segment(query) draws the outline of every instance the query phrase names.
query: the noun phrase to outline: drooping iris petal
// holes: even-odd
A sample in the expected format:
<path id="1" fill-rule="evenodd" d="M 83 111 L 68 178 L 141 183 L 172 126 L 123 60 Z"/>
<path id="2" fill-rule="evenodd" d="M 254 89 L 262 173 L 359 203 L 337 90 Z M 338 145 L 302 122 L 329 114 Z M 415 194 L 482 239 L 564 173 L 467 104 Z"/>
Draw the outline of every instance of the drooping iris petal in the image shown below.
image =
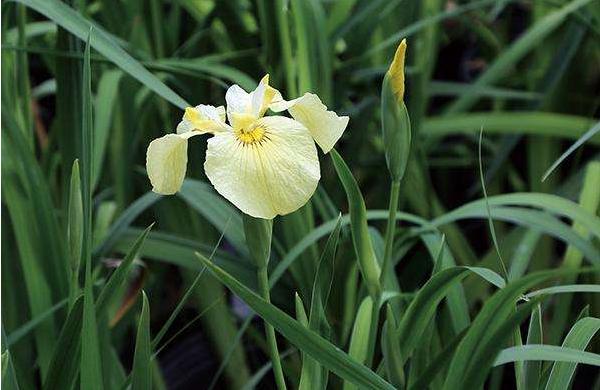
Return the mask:
<path id="1" fill-rule="evenodd" d="M 186 108 L 182 121 L 177 125 L 177 133 L 180 134 L 195 130 L 203 133 L 221 131 L 226 130 L 228 127 L 225 121 L 225 108 L 222 106 L 217 107 L 209 105 L 197 105 L 199 106 Z"/>
<path id="2" fill-rule="evenodd" d="M 208 140 L 208 145 L 204 167 L 206 174 L 217 191 L 242 211 L 252 216 L 267 219 L 293 212 L 305 204 L 314 192 L 320 177 L 320 169 L 315 145 L 308 131 L 301 123 L 285 117 L 270 116 L 257 120 L 253 125 L 253 131 L 240 138 L 238 134 L 231 132 L 218 133 Z"/>
<path id="3" fill-rule="evenodd" d="M 301 123 L 307 128 L 317 144 L 320 146 L 324 153 L 328 153 L 339 139 L 346 128 L 349 120 L 348 116 L 338 116 L 334 111 L 328 111 L 317 95 L 310 93 L 306 93 L 302 97 L 288 101 L 282 99 L 276 100 L 271 104 L 269 108 L 276 112 L 287 110 L 295 120 Z"/>
<path id="4" fill-rule="evenodd" d="M 168 134 L 152 141 L 147 149 L 146 164 L 147 173 L 153 187 L 152 190 L 157 193 L 167 195 L 176 193 L 180 188 L 183 182 L 185 176 L 187 164 L 187 153 L 188 139 L 195 135 L 202 134 L 194 131 L 183 134 Z"/>

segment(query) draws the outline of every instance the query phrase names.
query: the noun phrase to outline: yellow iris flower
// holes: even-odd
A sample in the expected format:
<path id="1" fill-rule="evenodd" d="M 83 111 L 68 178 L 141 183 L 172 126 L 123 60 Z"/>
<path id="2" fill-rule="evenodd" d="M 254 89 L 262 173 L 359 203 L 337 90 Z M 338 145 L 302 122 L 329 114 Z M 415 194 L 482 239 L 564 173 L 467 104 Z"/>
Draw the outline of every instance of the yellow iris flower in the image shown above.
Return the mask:
<path id="1" fill-rule="evenodd" d="M 346 128 L 349 120 L 347 116 L 339 116 L 328 109 L 315 94 L 307 93 L 300 97 L 289 101 L 284 100 L 279 92 L 268 84 L 269 78 L 267 74 L 260 82 L 255 90 L 249 93 L 237 85 L 230 86 L 225 95 L 227 108 L 204 105 L 187 108 L 175 134 L 168 134 L 151 142 L 147 151 L 147 170 L 154 192 L 161 194 L 174 194 L 180 189 L 186 173 L 188 139 L 196 135 L 210 133 L 204 166 L 207 177 L 218 192 L 245 213 L 254 217 L 268 219 L 293 212 L 305 204 L 313 194 L 320 178 L 320 170 L 315 141 L 326 154 L 331 150 Z M 268 109 L 274 112 L 288 111 L 293 118 L 281 116 L 263 116 Z"/>

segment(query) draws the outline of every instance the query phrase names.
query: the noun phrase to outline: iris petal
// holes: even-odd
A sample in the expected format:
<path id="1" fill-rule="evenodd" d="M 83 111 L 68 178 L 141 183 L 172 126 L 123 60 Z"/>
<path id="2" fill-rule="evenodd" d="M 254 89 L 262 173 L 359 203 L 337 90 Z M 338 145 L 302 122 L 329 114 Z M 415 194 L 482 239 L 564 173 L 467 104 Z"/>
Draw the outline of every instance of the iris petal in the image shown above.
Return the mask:
<path id="1" fill-rule="evenodd" d="M 176 193 L 180 188 L 183 182 L 185 176 L 187 165 L 187 153 L 188 139 L 193 136 L 201 133 L 198 132 L 189 132 L 185 134 L 168 134 L 152 141 L 147 149 L 146 166 L 148 176 L 153 187 L 152 190 L 157 193 L 167 195 Z"/>
<path id="2" fill-rule="evenodd" d="M 320 146 L 324 153 L 328 153 L 339 139 L 348 125 L 349 117 L 345 116 L 338 116 L 334 111 L 328 111 L 317 95 L 310 93 L 306 93 L 302 97 L 288 101 L 281 99 L 276 101 L 270 105 L 270 109 L 276 112 L 287 110 L 295 120 L 301 123 L 307 128 L 317 144 Z"/>
<path id="3" fill-rule="evenodd" d="M 177 125 L 177 133 L 182 134 L 191 131 L 197 131 L 204 133 L 222 131 L 226 130 L 228 127 L 225 121 L 225 108 L 222 106 L 217 107 L 209 105 L 197 105 L 199 106 L 186 108 L 182 121 Z"/>
<path id="4" fill-rule="evenodd" d="M 320 175 L 319 163 L 315 145 L 307 129 L 300 123 L 287 117 L 271 116 L 257 120 L 255 126 L 265 131 L 258 141 L 244 142 L 237 137 L 235 133 L 219 133 L 209 139 L 204 167 L 206 174 L 217 191 L 242 211 L 252 216 L 267 219 L 293 212 L 305 204 L 315 191 Z"/>

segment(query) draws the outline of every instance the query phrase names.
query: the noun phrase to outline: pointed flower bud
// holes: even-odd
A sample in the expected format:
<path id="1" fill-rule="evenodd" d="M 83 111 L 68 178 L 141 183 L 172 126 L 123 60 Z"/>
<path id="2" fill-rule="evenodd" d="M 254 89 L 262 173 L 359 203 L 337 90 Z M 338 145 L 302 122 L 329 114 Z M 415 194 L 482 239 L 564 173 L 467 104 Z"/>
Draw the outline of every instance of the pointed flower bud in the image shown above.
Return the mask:
<path id="1" fill-rule="evenodd" d="M 393 181 L 400 181 L 404 174 L 408 161 L 411 145 L 411 127 L 408 112 L 403 100 L 404 96 L 404 66 L 406 47 L 406 39 L 400 43 L 390 67 L 386 73 L 383 81 L 381 101 L 382 107 L 382 128 L 384 144 L 384 150 L 387 164 L 390 175 Z"/>
<path id="2" fill-rule="evenodd" d="M 395 53 L 394 58 L 387 72 L 390 78 L 391 87 L 394 94 L 398 102 L 403 101 L 404 95 L 405 85 L 404 69 L 405 59 L 405 55 L 407 46 L 406 39 L 403 39 L 397 49 Z"/>

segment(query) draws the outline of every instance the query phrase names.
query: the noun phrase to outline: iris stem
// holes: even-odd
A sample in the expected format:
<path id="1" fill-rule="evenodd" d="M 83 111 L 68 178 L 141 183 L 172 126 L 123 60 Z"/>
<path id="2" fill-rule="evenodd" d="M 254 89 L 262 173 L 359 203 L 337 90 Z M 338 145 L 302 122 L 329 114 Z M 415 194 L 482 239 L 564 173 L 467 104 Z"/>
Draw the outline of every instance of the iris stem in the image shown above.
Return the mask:
<path id="1" fill-rule="evenodd" d="M 382 271 L 380 277 L 380 281 L 385 291 L 385 279 L 388 272 L 394 272 L 391 268 L 391 261 L 395 231 L 396 223 L 396 218 L 400 189 L 400 180 L 393 180 L 391 184 L 389 207 L 385 239 L 384 255 L 383 260 Z"/>
<path id="2" fill-rule="evenodd" d="M 264 323 L 267 340 L 275 378 L 277 386 L 279 390 L 285 390 L 286 386 L 283 373 L 280 356 L 278 350 L 275 332 L 273 327 L 265 321 Z M 263 299 L 270 303 L 270 292 L 267 267 L 266 265 L 258 268 L 258 283 L 259 291 Z"/>

